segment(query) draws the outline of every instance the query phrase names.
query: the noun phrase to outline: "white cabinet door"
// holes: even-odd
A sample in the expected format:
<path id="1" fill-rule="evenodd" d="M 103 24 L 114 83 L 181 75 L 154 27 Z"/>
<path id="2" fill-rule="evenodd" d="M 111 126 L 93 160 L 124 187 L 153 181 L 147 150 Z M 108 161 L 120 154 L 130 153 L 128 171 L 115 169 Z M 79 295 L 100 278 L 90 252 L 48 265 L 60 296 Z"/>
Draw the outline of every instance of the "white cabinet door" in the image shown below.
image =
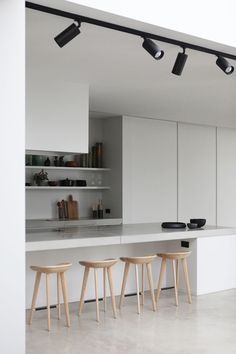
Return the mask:
<path id="1" fill-rule="evenodd" d="M 158 222 L 176 220 L 177 216 L 177 128 L 176 123 L 148 119 L 129 117 L 123 117 L 123 219 L 124 223 Z"/>
<path id="2" fill-rule="evenodd" d="M 28 77 L 26 88 L 26 149 L 31 150 L 78 153 L 88 152 L 88 106 L 89 98 L 88 85 L 75 84 L 66 82 L 52 82 L 40 80 L 31 80 Z"/>
<path id="3" fill-rule="evenodd" d="M 209 225 L 216 225 L 216 128 L 204 126 L 187 124 L 178 124 L 178 204 L 179 220 L 186 222 L 188 222 L 190 218 L 206 218 Z"/>
<path id="4" fill-rule="evenodd" d="M 217 171 L 218 175 L 217 192 L 218 192 L 217 205 L 218 225 L 229 226 L 236 226 L 236 130 L 234 129 L 218 128 L 217 137 Z"/>

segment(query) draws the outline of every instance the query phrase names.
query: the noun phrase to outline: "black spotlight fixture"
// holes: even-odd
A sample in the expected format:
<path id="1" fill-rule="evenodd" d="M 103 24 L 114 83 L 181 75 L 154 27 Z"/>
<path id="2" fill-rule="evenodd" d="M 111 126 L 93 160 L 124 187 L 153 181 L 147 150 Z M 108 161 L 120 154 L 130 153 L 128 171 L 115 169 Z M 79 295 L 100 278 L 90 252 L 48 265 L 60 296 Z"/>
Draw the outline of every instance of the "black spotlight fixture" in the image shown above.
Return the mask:
<path id="1" fill-rule="evenodd" d="M 157 60 L 161 59 L 164 55 L 164 51 L 163 51 L 157 46 L 155 42 L 154 42 L 150 39 L 146 38 L 145 37 L 142 45 L 145 50 L 155 59 Z"/>
<path id="2" fill-rule="evenodd" d="M 222 71 L 224 71 L 224 73 L 228 75 L 233 73 L 234 69 L 235 68 L 231 65 L 230 64 L 226 59 L 220 56 L 219 56 L 216 61 L 217 66 L 221 68 Z"/>
<path id="3" fill-rule="evenodd" d="M 79 22 L 71 24 L 68 28 L 67 28 L 55 37 L 54 39 L 60 48 L 61 48 L 69 42 L 74 38 L 80 33 L 79 26 L 80 28 L 80 24 Z"/>
<path id="4" fill-rule="evenodd" d="M 185 65 L 186 61 L 189 55 L 185 54 L 185 48 L 183 48 L 183 52 L 182 53 L 178 53 L 174 66 L 172 70 L 172 73 L 179 76 L 181 75 Z"/>

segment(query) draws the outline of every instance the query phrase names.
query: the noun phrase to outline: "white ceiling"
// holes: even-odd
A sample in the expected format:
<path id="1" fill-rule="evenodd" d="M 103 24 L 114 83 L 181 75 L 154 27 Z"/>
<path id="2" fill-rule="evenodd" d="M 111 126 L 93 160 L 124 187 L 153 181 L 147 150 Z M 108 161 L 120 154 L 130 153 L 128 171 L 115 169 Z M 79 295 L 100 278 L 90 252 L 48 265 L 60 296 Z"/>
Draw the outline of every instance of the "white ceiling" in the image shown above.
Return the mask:
<path id="1" fill-rule="evenodd" d="M 236 47 L 235 26 L 235 13 L 236 5 L 235 0 L 223 0 L 225 2 L 213 0 L 199 0 L 195 1 L 187 0 L 147 0 L 143 1 L 129 0 L 121 0 L 117 1 L 105 0 L 69 0 L 75 3 L 87 6 L 119 15 L 129 17 L 136 20 L 160 26 L 181 32 L 222 43 Z"/>
<path id="2" fill-rule="evenodd" d="M 26 16 L 27 80 L 35 80 L 39 77 L 52 78 L 59 78 L 63 82 L 69 81 L 88 82 L 90 86 L 90 110 L 115 115 L 123 114 L 154 118 L 232 127 L 236 127 L 236 68 L 234 74 L 230 76 L 225 75 L 215 64 L 214 56 L 188 50 L 189 57 L 181 77 L 174 76 L 171 72 L 179 48 L 163 43 L 159 43 L 165 52 L 164 58 L 156 62 L 142 47 L 142 40 L 134 36 L 82 23 L 80 34 L 62 49 L 55 44 L 53 37 L 71 24 L 71 20 L 27 9 Z M 41 1 L 36 2 L 116 23 L 140 29 L 145 31 L 180 39 L 207 46 L 220 50 L 230 52 L 236 55 L 236 49 L 151 25 L 113 15 L 62 1 Z M 236 62 L 231 61 L 236 67 Z"/>

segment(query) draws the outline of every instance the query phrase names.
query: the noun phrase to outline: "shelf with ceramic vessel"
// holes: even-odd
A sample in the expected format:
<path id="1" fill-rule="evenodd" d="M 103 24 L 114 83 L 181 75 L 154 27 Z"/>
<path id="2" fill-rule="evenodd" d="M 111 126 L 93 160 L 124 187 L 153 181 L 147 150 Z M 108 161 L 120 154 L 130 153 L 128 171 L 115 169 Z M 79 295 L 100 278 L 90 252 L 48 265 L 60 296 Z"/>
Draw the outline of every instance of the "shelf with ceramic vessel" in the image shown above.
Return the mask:
<path id="1" fill-rule="evenodd" d="M 64 167 L 58 166 L 26 166 L 26 169 L 29 170 L 38 170 L 36 169 L 43 170 L 41 169 L 48 170 L 55 170 L 62 171 L 60 170 L 73 171 L 81 171 L 88 172 L 86 171 L 97 172 L 104 172 L 112 170 L 109 168 L 101 168 L 83 167 L 70 167 L 62 166 Z"/>
<path id="2" fill-rule="evenodd" d="M 108 186 L 70 186 L 72 187 L 68 186 L 25 186 L 26 190 L 108 190 L 111 188 Z"/>

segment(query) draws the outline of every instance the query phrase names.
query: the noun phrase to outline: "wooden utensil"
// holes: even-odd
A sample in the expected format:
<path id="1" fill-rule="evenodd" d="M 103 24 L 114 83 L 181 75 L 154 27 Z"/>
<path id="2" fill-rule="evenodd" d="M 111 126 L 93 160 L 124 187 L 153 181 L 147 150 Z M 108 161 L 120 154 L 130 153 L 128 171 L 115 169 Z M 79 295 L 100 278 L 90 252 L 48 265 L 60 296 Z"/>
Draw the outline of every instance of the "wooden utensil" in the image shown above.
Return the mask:
<path id="1" fill-rule="evenodd" d="M 74 200 L 73 201 L 73 196 L 71 195 L 70 194 L 67 202 L 67 204 L 68 218 L 71 219 L 77 219 L 79 218 L 78 207 L 78 202 Z"/>

